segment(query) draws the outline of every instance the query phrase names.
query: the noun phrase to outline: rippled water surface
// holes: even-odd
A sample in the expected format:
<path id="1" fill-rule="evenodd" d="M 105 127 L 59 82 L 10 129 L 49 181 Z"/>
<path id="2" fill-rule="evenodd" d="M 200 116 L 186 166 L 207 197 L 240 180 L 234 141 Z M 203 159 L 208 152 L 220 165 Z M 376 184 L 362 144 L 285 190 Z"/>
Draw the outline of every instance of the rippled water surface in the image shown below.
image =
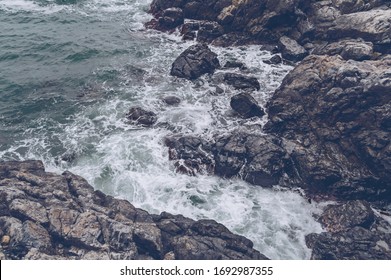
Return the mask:
<path id="1" fill-rule="evenodd" d="M 86 178 L 93 186 L 109 194 L 130 200 L 134 205 L 155 213 L 166 211 L 197 219 L 210 218 L 222 223 L 230 229 L 251 239 L 258 250 L 273 259 L 298 259 L 309 258 L 310 251 L 305 246 L 304 235 L 322 230 L 312 215 L 319 212 L 320 205 L 310 204 L 297 193 L 273 189 L 264 189 L 249 185 L 239 179 L 229 180 L 203 175 L 192 177 L 175 173 L 173 163 L 168 161 L 167 150 L 163 144 L 164 137 L 174 134 L 201 135 L 207 139 L 234 129 L 253 130 L 257 134 L 266 120 L 239 120 L 230 110 L 229 101 L 234 92 L 215 78 L 203 77 L 194 83 L 168 76 L 171 64 L 177 56 L 194 42 L 183 42 L 177 34 L 166 34 L 144 29 L 143 24 L 151 18 L 147 13 L 151 0 L 56 0 L 37 1 L 21 0 L 0 0 L 0 150 L 0 160 L 41 159 L 51 172 L 71 171 Z M 262 89 L 253 95 L 263 106 L 289 70 L 288 66 L 268 66 L 261 61 L 272 56 L 255 45 L 241 48 L 213 49 L 219 56 L 221 62 L 236 60 L 244 62 L 248 68 L 247 72 L 259 79 Z M 130 106 L 140 106 L 158 113 L 158 124 L 153 128 L 140 128 L 126 123 L 124 117 Z M 167 107 L 160 99 L 171 94 L 183 99 L 179 106 Z M 217 86 L 224 90 L 224 94 L 215 94 Z"/>

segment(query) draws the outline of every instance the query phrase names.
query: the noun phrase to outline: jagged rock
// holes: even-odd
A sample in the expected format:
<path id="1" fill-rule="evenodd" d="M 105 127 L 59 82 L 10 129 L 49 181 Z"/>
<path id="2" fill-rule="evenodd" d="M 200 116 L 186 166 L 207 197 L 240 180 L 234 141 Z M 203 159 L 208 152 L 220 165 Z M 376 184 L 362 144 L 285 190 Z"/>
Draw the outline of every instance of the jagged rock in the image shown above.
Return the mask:
<path id="1" fill-rule="evenodd" d="M 210 43 L 215 39 L 219 37 L 224 34 L 224 29 L 221 25 L 216 22 L 212 21 L 204 21 L 200 23 L 200 24 L 197 36 L 197 41 Z"/>
<path id="2" fill-rule="evenodd" d="M 195 222 L 178 215 L 176 216 L 165 213 L 160 215 L 155 217 L 155 221 L 162 230 L 163 239 L 168 243 L 167 246 L 173 248 L 171 253 L 177 259 L 229 259 L 246 259 L 249 257 L 253 259 L 265 259 L 265 257 L 257 252 L 252 252 L 247 249 L 252 246 L 252 242 L 244 238 L 238 239 L 231 233 L 223 225 L 219 224 L 212 220 L 202 220 Z M 231 248 L 231 250 L 227 250 L 224 248 Z"/>
<path id="3" fill-rule="evenodd" d="M 207 45 L 203 44 L 198 44 L 190 47 L 183 52 L 174 62 L 172 66 L 170 74 L 181 78 L 185 78 L 191 80 L 197 79 L 202 75 L 208 73 L 214 73 L 215 69 L 220 67 L 220 65 L 216 54 L 209 49 Z"/>
<path id="4" fill-rule="evenodd" d="M 198 137 L 188 136 L 182 137 L 174 137 L 166 138 L 165 143 L 169 150 L 169 160 L 175 160 L 176 171 L 182 173 L 186 174 L 193 175 L 197 173 L 214 173 L 214 165 L 213 158 L 210 154 L 212 146 L 206 141 Z"/>
<path id="5" fill-rule="evenodd" d="M 338 56 L 311 56 L 306 59 L 285 77 L 281 86 L 275 93 L 267 106 L 269 115 L 269 122 L 265 127 L 266 131 L 271 132 L 295 142 L 291 155 L 303 186 L 313 193 L 331 195 L 340 199 L 358 199 L 382 201 L 391 201 L 391 195 L 391 156 L 389 117 L 391 82 L 390 73 L 391 57 L 387 56 L 377 61 L 362 61 L 344 60 Z"/>
<path id="6" fill-rule="evenodd" d="M 282 63 L 282 59 L 279 55 L 275 55 L 269 59 L 265 60 L 263 60 L 264 63 L 269 64 L 275 65 L 280 64 Z"/>
<path id="7" fill-rule="evenodd" d="M 163 10 L 163 11 L 161 15 L 158 19 L 159 24 L 162 29 L 167 29 L 167 30 L 175 28 L 183 24 L 184 22 L 184 15 L 182 9 L 178 8 L 170 8 Z"/>
<path id="8" fill-rule="evenodd" d="M 170 159 L 176 161 L 176 165 L 184 168 L 188 174 L 194 174 L 200 172 L 219 175 L 219 176 L 228 178 L 240 175 L 245 180 L 253 184 L 268 187 L 277 184 L 280 180 L 286 167 L 288 161 L 287 152 L 281 146 L 281 142 L 278 138 L 268 135 L 257 136 L 239 132 L 217 137 L 211 142 L 205 141 L 198 137 L 185 136 L 179 137 L 172 137 L 166 140 L 166 144 L 169 148 Z"/>
<path id="9" fill-rule="evenodd" d="M 342 15 L 337 18 L 331 27 L 327 31 L 327 36 L 331 39 L 337 39 L 349 37 L 356 38 L 360 38 L 373 43 L 376 45 L 390 45 L 391 19 L 391 10 L 374 10 L 366 11 Z"/>
<path id="10" fill-rule="evenodd" d="M 365 42 L 359 39 L 355 40 L 347 39 L 349 40 L 344 40 L 337 42 L 330 43 L 323 46 L 319 46 L 313 50 L 313 54 L 320 55 L 340 55 L 346 60 L 352 59 L 360 61 L 369 59 L 374 56 L 373 44 L 369 42 Z"/>
<path id="11" fill-rule="evenodd" d="M 153 112 L 145 110 L 139 107 L 134 107 L 129 110 L 129 111 L 126 116 L 127 119 L 133 123 L 144 126 L 151 126 L 156 123 L 157 119 L 157 115 Z"/>
<path id="12" fill-rule="evenodd" d="M 220 176 L 225 177 L 232 177 L 241 174 L 243 179 L 253 184 L 268 187 L 277 184 L 281 178 L 285 167 L 286 155 L 286 151 L 281 147 L 281 143 L 279 139 L 269 135 L 256 136 L 243 133 L 235 133 L 231 135 L 222 136 L 216 139 L 215 149 L 213 149 L 215 157 L 215 173 Z"/>
<path id="13" fill-rule="evenodd" d="M 245 118 L 258 117 L 262 117 L 265 113 L 263 109 L 259 106 L 257 102 L 250 94 L 246 93 L 243 93 L 236 95 L 231 98 L 230 105 L 232 108 L 234 110 L 240 115 Z"/>
<path id="14" fill-rule="evenodd" d="M 84 179 L 69 172 L 59 175 L 45 172 L 43 165 L 40 161 L 28 161 L 24 162 L 0 162 L 0 181 L 1 203 L 7 209 L 15 209 L 11 206 L 14 196 L 32 205 L 39 204 L 39 207 L 31 207 L 29 213 L 25 213 L 17 206 L 18 211 L 3 211 L 0 216 L 0 234 L 3 238 L 0 259 L 107 259 L 162 259 L 170 255 L 176 259 L 265 259 L 267 258 L 252 248 L 252 242 L 245 238 L 231 233 L 223 226 L 213 221 L 196 221 L 186 218 L 165 213 L 158 216 L 136 208 L 127 201 L 116 199 L 92 188 Z M 41 217 L 46 217 L 43 223 Z M 190 243 L 192 246 L 182 246 Z"/>
<path id="15" fill-rule="evenodd" d="M 338 232 L 346 230 L 353 227 L 358 226 L 369 229 L 375 221 L 375 215 L 368 202 L 362 201 L 350 201 L 339 205 L 331 205 L 327 206 L 320 218 L 320 221 L 325 228 L 326 228 L 328 232 Z"/>
<path id="16" fill-rule="evenodd" d="M 228 73 L 224 74 L 224 80 L 227 84 L 231 85 L 236 89 L 250 89 L 259 90 L 260 86 L 259 82 L 257 78 L 234 73 Z"/>
<path id="17" fill-rule="evenodd" d="M 312 234 L 306 237 L 307 245 L 309 245 L 312 250 L 312 254 L 311 259 L 316 260 L 367 260 L 380 259 L 387 260 L 391 259 L 391 235 L 372 231 L 361 227 L 354 227 L 346 231 L 335 233 L 330 233 Z"/>
<path id="18" fill-rule="evenodd" d="M 300 45 L 294 40 L 286 36 L 284 36 L 280 38 L 279 42 L 279 46 L 283 58 L 292 61 L 299 61 L 301 60 L 308 55 L 308 53 L 306 49 Z"/>

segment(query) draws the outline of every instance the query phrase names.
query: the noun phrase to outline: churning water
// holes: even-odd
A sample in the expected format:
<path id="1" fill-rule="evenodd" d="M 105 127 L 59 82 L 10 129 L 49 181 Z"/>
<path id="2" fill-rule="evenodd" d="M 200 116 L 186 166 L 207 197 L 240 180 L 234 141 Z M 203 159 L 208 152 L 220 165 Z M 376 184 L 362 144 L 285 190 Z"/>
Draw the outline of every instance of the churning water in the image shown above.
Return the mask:
<path id="1" fill-rule="evenodd" d="M 170 65 L 180 53 L 194 42 L 183 42 L 177 34 L 167 34 L 145 29 L 143 24 L 151 18 L 147 13 L 151 0 L 0 0 L 0 160 L 41 159 L 49 171 L 60 172 L 67 170 L 84 177 L 96 188 L 114 196 L 127 199 L 136 206 L 154 213 L 165 211 L 198 219 L 204 218 L 215 219 L 234 232 L 250 238 L 258 250 L 273 259 L 308 259 L 311 253 L 305 246 L 304 235 L 322 230 L 312 215 L 320 212 L 320 205 L 310 204 L 297 193 L 276 188 L 268 189 L 252 186 L 239 179 L 228 180 L 204 175 L 191 177 L 176 173 L 163 143 L 164 137 L 175 134 L 201 135 L 206 139 L 238 128 L 256 133 L 267 120 L 242 120 L 233 115 L 228 103 L 234 91 L 215 78 L 203 77 L 194 83 L 169 76 Z M 263 105 L 290 69 L 287 65 L 269 66 L 261 61 L 272 56 L 257 46 L 235 48 L 213 48 L 223 65 L 225 61 L 240 61 L 246 63 L 248 73 L 259 78 L 262 89 L 253 96 Z M 125 123 L 125 115 L 131 106 L 141 106 L 158 114 L 158 124 L 152 128 L 142 128 Z M 171 108 L 161 101 L 164 96 L 178 96 L 183 101 L 177 106 Z"/>

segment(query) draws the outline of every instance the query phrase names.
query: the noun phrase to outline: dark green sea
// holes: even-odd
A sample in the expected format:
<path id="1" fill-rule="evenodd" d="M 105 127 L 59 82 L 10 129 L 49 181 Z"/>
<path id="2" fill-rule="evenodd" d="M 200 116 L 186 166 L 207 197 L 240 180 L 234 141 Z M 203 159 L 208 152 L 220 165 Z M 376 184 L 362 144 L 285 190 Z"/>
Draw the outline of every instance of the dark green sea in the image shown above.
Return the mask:
<path id="1" fill-rule="evenodd" d="M 228 180 L 206 175 L 188 176 L 176 173 L 163 142 L 164 137 L 175 134 L 202 135 L 205 139 L 236 129 L 259 131 L 268 116 L 261 120 L 240 120 L 232 114 L 229 104 L 230 97 L 234 94 L 233 90 L 215 79 L 203 77 L 194 83 L 169 76 L 171 64 L 179 54 L 194 42 L 183 42 L 177 33 L 167 34 L 145 29 L 143 24 L 152 18 L 147 13 L 151 0 L 0 0 L 0 160 L 16 160 L 35 159 L 43 161 L 48 171 L 60 173 L 67 170 L 84 177 L 96 188 L 114 196 L 128 199 L 136 206 L 154 213 L 165 211 L 197 219 L 208 218 L 217 220 L 233 231 L 251 239 L 257 249 L 272 259 L 308 259 L 310 254 L 303 237 L 309 233 L 322 231 L 312 214 L 320 212 L 321 205 L 310 204 L 298 194 L 277 188 L 265 189 L 249 185 L 240 179 Z M 271 66 L 261 61 L 272 56 L 269 52 L 261 51 L 258 45 L 236 48 L 212 48 L 219 56 L 221 63 L 233 60 L 244 62 L 248 68 L 247 72 L 259 79 L 262 89 L 255 97 L 263 106 L 290 69 L 289 65 Z M 142 128 L 126 123 L 125 115 L 131 106 L 141 106 L 158 114 L 158 124 L 152 128 Z M 177 107 L 169 107 L 161 101 L 164 96 L 178 96 L 182 101 Z M 224 90 L 223 94 L 215 95 L 216 85 Z"/>

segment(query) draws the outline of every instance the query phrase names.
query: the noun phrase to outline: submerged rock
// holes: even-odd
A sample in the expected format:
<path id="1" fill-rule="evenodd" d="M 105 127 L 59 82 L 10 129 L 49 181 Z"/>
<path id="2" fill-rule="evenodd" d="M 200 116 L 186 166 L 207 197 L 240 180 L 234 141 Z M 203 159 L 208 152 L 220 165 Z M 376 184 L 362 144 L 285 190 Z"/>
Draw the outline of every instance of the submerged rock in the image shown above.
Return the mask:
<path id="1" fill-rule="evenodd" d="M 178 97 L 174 96 L 167 96 L 162 99 L 165 104 L 166 102 L 166 104 L 171 106 L 178 105 L 181 101 L 182 100 Z"/>
<path id="2" fill-rule="evenodd" d="M 232 233 L 222 225 L 210 220 L 195 221 L 190 219 L 165 213 L 158 215 L 151 215 L 145 211 L 136 208 L 127 201 L 116 199 L 92 188 L 84 179 L 69 172 L 65 172 L 61 175 L 45 172 L 43 165 L 40 161 L 27 161 L 23 162 L 0 162 L 0 195 L 1 201 L 0 224 L 0 232 L 2 236 L 2 250 L 0 258 L 5 259 L 145 259 L 163 259 L 169 254 L 171 259 L 265 259 L 267 258 L 252 248 L 253 244 L 250 240 Z M 15 208 L 15 201 L 23 201 L 23 205 L 41 205 L 30 207 L 28 212 L 22 211 L 20 207 Z"/>
<path id="3" fill-rule="evenodd" d="M 215 69 L 220 67 L 219 61 L 216 54 L 209 49 L 207 45 L 203 44 L 198 44 L 190 47 L 181 54 L 174 62 L 172 66 L 170 74 L 181 78 L 185 78 L 191 80 L 197 79 L 202 75 L 208 73 L 214 73 Z"/>
<path id="4" fill-rule="evenodd" d="M 129 111 L 126 116 L 127 119 L 133 123 L 138 124 L 144 126 L 151 126 L 156 123 L 157 119 L 157 115 L 154 112 L 145 110 L 139 107 L 134 107 L 129 110 Z"/>

